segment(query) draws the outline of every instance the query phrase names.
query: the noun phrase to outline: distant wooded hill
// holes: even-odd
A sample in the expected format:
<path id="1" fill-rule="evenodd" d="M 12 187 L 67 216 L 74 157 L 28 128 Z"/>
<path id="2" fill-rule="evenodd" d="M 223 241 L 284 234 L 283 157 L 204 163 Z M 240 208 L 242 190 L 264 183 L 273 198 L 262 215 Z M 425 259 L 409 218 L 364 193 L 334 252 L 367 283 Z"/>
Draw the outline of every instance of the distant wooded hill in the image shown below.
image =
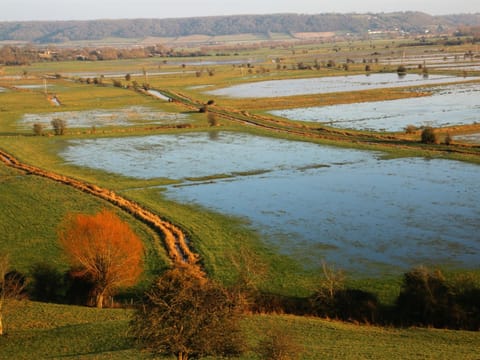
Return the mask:
<path id="1" fill-rule="evenodd" d="M 368 31 L 387 31 L 395 29 L 409 33 L 421 33 L 426 31 L 437 32 L 455 31 L 460 26 L 480 26 L 480 13 L 442 16 L 433 16 L 419 12 L 399 12 L 395 13 L 363 14 L 320 14 L 316 15 L 296 14 L 250 15 L 165 19 L 136 19 L 114 20 L 68 21 L 0 22 L 0 41 L 25 41 L 35 43 L 59 43 L 71 41 L 90 40 L 98 40 L 114 37 L 120 38 L 175 37 L 199 34 L 213 36 L 252 33 L 262 34 L 281 33 L 314 32 L 329 32 L 362 34 Z"/>

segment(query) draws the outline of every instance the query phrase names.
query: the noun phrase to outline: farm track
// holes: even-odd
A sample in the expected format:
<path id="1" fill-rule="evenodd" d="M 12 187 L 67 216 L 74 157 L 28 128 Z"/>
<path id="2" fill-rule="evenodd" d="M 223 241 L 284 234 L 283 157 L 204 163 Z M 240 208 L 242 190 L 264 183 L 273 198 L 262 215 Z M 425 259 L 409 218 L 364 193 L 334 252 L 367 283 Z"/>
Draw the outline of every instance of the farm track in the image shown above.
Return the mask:
<path id="1" fill-rule="evenodd" d="M 78 190 L 105 200 L 127 212 L 149 226 L 159 234 L 163 239 L 168 255 L 173 262 L 177 264 L 182 263 L 187 263 L 195 266 L 198 262 L 198 255 L 192 252 L 188 245 L 186 237 L 184 233 L 180 228 L 169 222 L 164 220 L 159 216 L 136 203 L 121 196 L 107 189 L 62 175 L 61 175 L 19 162 L 16 158 L 5 152 L 0 149 L 0 160 L 8 166 L 22 171 L 28 174 L 39 176 L 70 186 Z"/>

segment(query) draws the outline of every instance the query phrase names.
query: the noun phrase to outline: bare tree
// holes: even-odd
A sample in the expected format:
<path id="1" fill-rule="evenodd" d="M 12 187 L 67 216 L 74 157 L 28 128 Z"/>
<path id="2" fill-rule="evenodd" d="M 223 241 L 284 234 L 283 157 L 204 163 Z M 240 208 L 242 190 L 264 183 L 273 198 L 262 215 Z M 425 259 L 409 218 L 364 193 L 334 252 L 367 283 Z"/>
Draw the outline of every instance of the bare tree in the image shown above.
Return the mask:
<path id="1" fill-rule="evenodd" d="M 206 356 L 226 357 L 239 355 L 245 349 L 239 326 L 240 314 L 231 297 L 222 287 L 208 280 L 198 267 L 187 265 L 178 265 L 160 276 L 150 289 L 146 292 L 143 307 L 138 309 L 131 323 L 132 331 L 140 346 L 156 354 L 175 355 L 178 360 L 184 360 Z"/>
<path id="2" fill-rule="evenodd" d="M 94 215 L 77 214 L 69 216 L 65 222 L 60 232 L 60 242 L 71 262 L 74 272 L 74 276 L 86 279 L 92 282 L 94 286 L 94 294 L 97 307 L 101 308 L 106 296 L 113 295 L 119 287 L 132 285 L 136 283 L 143 269 L 143 245 L 141 241 L 128 225 L 119 218 L 112 212 L 104 210 Z"/>

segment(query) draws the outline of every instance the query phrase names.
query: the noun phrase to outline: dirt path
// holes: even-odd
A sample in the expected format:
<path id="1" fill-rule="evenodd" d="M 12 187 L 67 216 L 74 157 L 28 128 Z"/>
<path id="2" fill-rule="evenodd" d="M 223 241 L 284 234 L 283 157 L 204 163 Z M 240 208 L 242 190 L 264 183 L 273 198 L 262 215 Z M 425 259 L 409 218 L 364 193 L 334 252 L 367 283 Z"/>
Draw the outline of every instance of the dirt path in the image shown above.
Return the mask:
<path id="1" fill-rule="evenodd" d="M 144 208 L 138 204 L 117 194 L 112 191 L 65 176 L 40 169 L 36 167 L 21 163 L 15 158 L 4 151 L 0 150 L 0 160 L 6 165 L 33 175 L 40 176 L 72 187 L 79 190 L 107 201 L 116 206 L 131 214 L 161 235 L 170 258 L 175 263 L 187 263 L 193 265 L 198 264 L 198 255 L 192 252 L 188 245 L 186 237 L 182 230 L 173 224 L 162 219 L 154 213 Z"/>

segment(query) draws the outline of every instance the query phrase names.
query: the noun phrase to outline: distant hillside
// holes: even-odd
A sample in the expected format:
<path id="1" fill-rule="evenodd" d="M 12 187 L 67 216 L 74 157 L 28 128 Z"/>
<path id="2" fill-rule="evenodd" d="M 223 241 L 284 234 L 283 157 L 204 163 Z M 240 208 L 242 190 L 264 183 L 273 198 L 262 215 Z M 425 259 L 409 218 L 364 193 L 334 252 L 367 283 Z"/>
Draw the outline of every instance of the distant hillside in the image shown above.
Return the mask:
<path id="1" fill-rule="evenodd" d="M 459 26 L 480 26 L 480 13 L 474 14 L 439 16 L 433 16 L 418 12 L 398 12 L 396 13 L 362 14 L 320 14 L 316 15 L 294 14 L 250 15 L 204 17 L 171 19 L 135 19 L 113 20 L 71 21 L 7 22 L 0 22 L 0 41 L 25 41 L 35 43 L 60 43 L 69 41 L 90 40 L 98 40 L 111 37 L 126 38 L 165 37 L 175 37 L 199 34 L 214 36 L 253 33 L 267 34 L 274 33 L 319 32 L 329 32 L 363 34 L 369 30 L 376 31 L 384 31 L 397 29 L 409 33 L 420 33 L 426 30 L 433 32 L 455 31 Z"/>

